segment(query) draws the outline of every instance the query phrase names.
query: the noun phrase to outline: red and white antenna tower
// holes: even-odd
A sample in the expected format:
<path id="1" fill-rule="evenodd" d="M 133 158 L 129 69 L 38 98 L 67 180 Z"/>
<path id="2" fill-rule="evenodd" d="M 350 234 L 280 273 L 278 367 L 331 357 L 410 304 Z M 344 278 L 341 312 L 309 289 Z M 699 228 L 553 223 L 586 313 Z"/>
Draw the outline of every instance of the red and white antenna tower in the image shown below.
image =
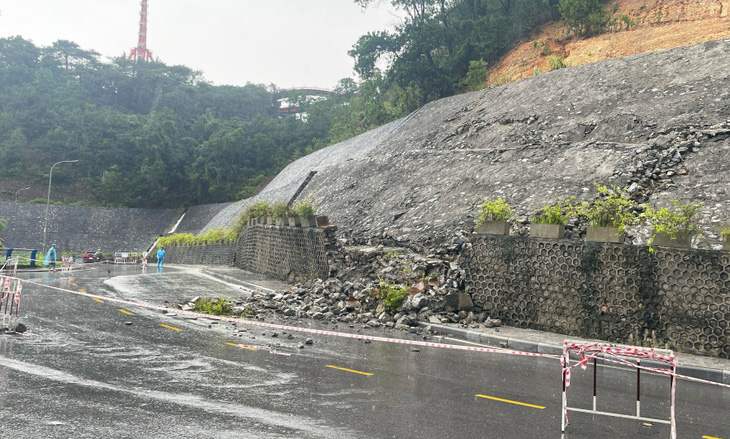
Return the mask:
<path id="1" fill-rule="evenodd" d="M 137 47 L 133 48 L 128 58 L 129 60 L 133 59 L 137 61 L 151 61 L 153 60 L 151 51 L 147 47 L 147 12 L 148 0 L 141 0 L 141 7 L 139 27 L 139 31 Z"/>

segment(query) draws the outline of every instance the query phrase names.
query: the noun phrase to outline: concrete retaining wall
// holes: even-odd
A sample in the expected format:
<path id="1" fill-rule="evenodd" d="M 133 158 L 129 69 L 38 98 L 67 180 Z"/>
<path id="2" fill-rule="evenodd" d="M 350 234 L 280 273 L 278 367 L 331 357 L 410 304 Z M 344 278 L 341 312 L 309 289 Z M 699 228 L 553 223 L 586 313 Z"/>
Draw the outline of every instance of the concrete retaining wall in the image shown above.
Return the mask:
<path id="1" fill-rule="evenodd" d="M 574 240 L 546 240 L 488 235 L 474 235 L 471 249 L 467 250 L 466 287 L 475 304 L 509 325 L 632 344 L 670 348 L 678 351 L 730 358 L 730 252 L 674 249 L 656 247 L 653 254 L 645 247 L 629 245 L 588 243 Z"/>
<path id="2" fill-rule="evenodd" d="M 101 248 L 106 252 L 124 251 L 141 252 L 146 250 L 158 236 L 170 230 L 183 213 L 183 209 L 142 209 L 106 208 L 83 206 L 50 206 L 48 212 L 48 221 L 46 241 L 47 248 L 54 242 L 59 251 L 75 251 L 79 252 Z M 8 227 L 2 234 L 6 247 L 33 248 L 42 248 L 46 204 L 37 204 L 6 202 L 0 202 L 0 218 L 8 219 Z"/>

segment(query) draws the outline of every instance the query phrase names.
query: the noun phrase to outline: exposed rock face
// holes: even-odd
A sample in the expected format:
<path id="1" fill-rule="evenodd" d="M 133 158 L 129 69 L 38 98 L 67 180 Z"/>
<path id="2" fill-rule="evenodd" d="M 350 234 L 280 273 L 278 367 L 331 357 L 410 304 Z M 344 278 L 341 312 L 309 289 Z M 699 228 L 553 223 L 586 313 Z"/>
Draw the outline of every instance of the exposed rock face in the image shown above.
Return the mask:
<path id="1" fill-rule="evenodd" d="M 730 40 L 723 40 L 555 71 L 505 86 L 432 102 L 413 114 L 365 155 L 320 169 L 303 194 L 312 193 L 322 201 L 321 209 L 338 227 L 343 236 L 360 243 L 372 238 L 389 238 L 399 242 L 430 246 L 448 243 L 457 229 L 472 230 L 476 208 L 482 196 L 490 198 L 504 197 L 517 211 L 518 219 L 526 220 L 541 206 L 572 196 L 588 200 L 597 196 L 593 182 L 631 188 L 638 201 L 665 206 L 672 200 L 705 202 L 705 213 L 715 224 L 730 219 L 730 201 L 727 195 L 730 178 L 730 72 L 727 68 Z M 719 246 L 720 240 L 706 222 L 699 247 Z M 304 161 L 292 164 L 284 173 L 312 164 Z"/>
<path id="2" fill-rule="evenodd" d="M 507 85 L 432 102 L 404 119 L 317 152 L 292 163 L 256 199 L 274 200 L 290 198 L 310 171 L 318 171 L 300 197 L 313 194 L 322 201 L 321 208 L 348 242 L 361 243 L 376 240 L 393 241 L 416 248 L 446 246 L 458 232 L 471 232 L 481 197 L 503 197 L 516 209 L 518 220 L 526 221 L 542 206 L 574 195 L 583 200 L 597 197 L 593 182 L 630 188 L 637 201 L 664 207 L 672 200 L 705 202 L 703 236 L 694 245 L 703 248 L 719 248 L 718 225 L 730 220 L 730 72 L 727 68 L 730 40 L 719 40 L 698 45 L 633 56 L 548 73 Z M 227 207 L 206 228 L 229 225 L 251 199 Z M 634 230 L 634 242 L 644 239 L 648 233 Z"/>

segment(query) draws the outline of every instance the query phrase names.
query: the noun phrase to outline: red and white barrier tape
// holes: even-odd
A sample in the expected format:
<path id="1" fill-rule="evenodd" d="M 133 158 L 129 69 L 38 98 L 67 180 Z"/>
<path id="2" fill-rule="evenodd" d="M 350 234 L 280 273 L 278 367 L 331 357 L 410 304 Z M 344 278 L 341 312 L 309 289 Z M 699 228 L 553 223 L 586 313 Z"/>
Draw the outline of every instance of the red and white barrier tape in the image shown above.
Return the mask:
<path id="1" fill-rule="evenodd" d="M 31 281 L 23 281 L 31 284 L 46 288 L 78 295 L 141 308 L 221 321 L 280 330 L 313 334 L 334 336 L 353 339 L 374 341 L 416 346 L 441 348 L 477 352 L 498 353 L 534 357 L 541 357 L 555 359 L 560 358 L 555 355 L 506 350 L 502 349 L 454 345 L 430 342 L 373 336 L 307 328 L 269 323 L 237 318 L 212 315 L 154 305 L 146 303 L 130 301 L 111 297 L 78 292 L 73 290 L 50 286 Z"/>
<path id="2" fill-rule="evenodd" d="M 23 282 L 46 288 L 78 295 L 141 308 L 221 321 L 280 330 L 355 339 L 415 346 L 439 348 L 465 351 L 491 353 L 544 358 L 563 360 L 563 356 L 483 347 L 455 345 L 422 341 L 382 337 L 315 329 L 261 322 L 244 319 L 212 315 L 159 306 L 141 302 L 136 302 L 105 296 L 96 295 L 42 284 L 27 280 Z M 673 373 L 664 369 L 644 367 L 626 361 L 626 364 L 670 376 L 695 382 L 709 384 L 730 389 L 730 385 Z M 619 355 L 620 349 L 613 348 L 605 352 L 614 355 Z M 604 361 L 623 364 L 619 361 L 603 358 Z"/>

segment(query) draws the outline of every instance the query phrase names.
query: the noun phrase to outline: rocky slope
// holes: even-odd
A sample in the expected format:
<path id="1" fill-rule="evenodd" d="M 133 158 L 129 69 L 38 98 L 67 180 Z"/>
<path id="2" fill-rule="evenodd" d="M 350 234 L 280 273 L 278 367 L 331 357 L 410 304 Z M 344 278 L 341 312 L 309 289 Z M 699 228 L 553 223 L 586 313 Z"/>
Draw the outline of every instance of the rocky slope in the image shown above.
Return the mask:
<path id="1" fill-rule="evenodd" d="M 607 3 L 606 9 L 611 11 L 614 4 L 618 7 L 613 15 L 617 22 L 609 32 L 587 39 L 570 36 L 564 26 L 558 22 L 550 23 L 542 27 L 530 40 L 516 47 L 496 65 L 491 68 L 489 81 L 496 84 L 514 81 L 552 70 L 551 60 L 562 59 L 565 64 L 576 66 L 613 58 L 667 49 L 730 37 L 730 0 L 620 0 Z M 621 15 L 626 21 L 620 20 Z"/>
<path id="2" fill-rule="evenodd" d="M 310 171 L 318 171 L 301 195 L 312 194 L 321 200 L 320 212 L 328 214 L 343 240 L 351 243 L 384 242 L 423 248 L 448 246 L 458 235 L 473 231 L 476 210 L 482 198 L 504 197 L 516 209 L 519 221 L 526 222 L 542 206 L 572 196 L 587 200 L 597 197 L 593 182 L 629 188 L 639 202 L 665 207 L 672 200 L 705 202 L 703 235 L 694 245 L 701 248 L 720 248 L 719 225 L 730 220 L 730 72 L 727 68 L 730 40 L 718 40 L 697 45 L 621 58 L 551 72 L 513 83 L 430 103 L 407 118 L 320 151 L 291 164 L 256 199 L 289 199 Z M 210 222 L 208 227 L 230 224 L 249 201 L 230 206 Z M 647 232 L 635 231 L 634 240 L 641 243 Z"/>

